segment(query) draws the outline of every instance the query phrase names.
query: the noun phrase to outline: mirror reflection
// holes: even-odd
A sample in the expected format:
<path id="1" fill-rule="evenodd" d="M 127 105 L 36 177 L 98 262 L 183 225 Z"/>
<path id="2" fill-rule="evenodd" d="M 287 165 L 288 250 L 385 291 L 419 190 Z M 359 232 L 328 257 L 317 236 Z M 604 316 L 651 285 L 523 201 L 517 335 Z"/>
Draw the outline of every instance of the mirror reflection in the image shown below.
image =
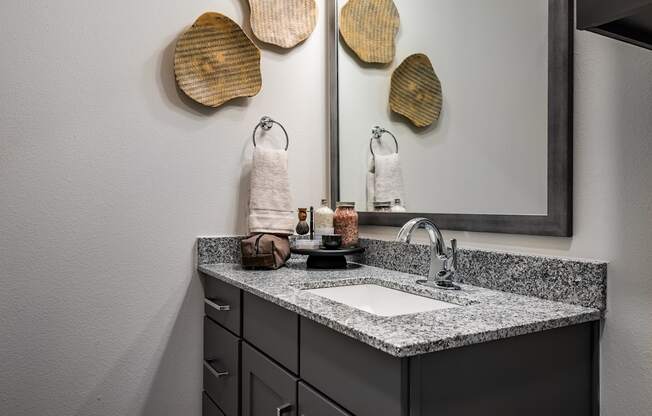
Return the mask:
<path id="1" fill-rule="evenodd" d="M 384 1 L 377 2 L 377 7 L 362 7 L 351 1 L 340 1 L 339 82 L 340 200 L 355 201 L 359 211 L 433 213 L 545 215 L 547 210 L 548 78 L 548 0 L 393 0 L 396 12 Z"/>

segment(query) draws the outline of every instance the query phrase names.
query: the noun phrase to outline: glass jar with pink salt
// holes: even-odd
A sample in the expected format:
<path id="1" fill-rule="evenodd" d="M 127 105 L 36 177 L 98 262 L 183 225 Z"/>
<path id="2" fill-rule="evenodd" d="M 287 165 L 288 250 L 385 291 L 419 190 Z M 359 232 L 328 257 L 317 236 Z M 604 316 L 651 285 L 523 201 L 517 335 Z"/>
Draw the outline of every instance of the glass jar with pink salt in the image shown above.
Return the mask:
<path id="1" fill-rule="evenodd" d="M 355 209 L 355 202 L 337 202 L 333 220 L 335 234 L 338 234 L 342 236 L 342 246 L 347 247 L 357 246 L 359 239 L 358 218 L 358 214 Z"/>

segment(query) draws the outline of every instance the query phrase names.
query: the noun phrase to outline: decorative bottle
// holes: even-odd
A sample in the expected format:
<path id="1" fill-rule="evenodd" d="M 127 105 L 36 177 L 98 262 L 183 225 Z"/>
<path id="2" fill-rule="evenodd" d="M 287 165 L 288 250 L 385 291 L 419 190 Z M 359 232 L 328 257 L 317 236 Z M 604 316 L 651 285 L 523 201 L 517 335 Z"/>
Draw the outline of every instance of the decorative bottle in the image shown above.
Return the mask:
<path id="1" fill-rule="evenodd" d="M 315 238 L 320 240 L 322 235 L 327 235 L 334 234 L 334 213 L 332 209 L 327 205 L 327 200 L 322 198 L 321 202 L 321 206 L 315 211 Z"/>
<path id="2" fill-rule="evenodd" d="M 307 217 L 307 208 L 299 208 L 298 213 L 299 222 L 298 223 L 296 227 L 296 230 L 297 234 L 301 235 L 305 235 L 309 233 L 310 229 L 308 222 L 306 221 Z"/>
<path id="3" fill-rule="evenodd" d="M 347 247 L 357 246 L 359 239 L 358 218 L 358 214 L 355 209 L 355 202 L 338 202 L 336 210 L 334 214 L 334 228 L 335 234 L 338 234 L 342 236 L 342 246 Z"/>

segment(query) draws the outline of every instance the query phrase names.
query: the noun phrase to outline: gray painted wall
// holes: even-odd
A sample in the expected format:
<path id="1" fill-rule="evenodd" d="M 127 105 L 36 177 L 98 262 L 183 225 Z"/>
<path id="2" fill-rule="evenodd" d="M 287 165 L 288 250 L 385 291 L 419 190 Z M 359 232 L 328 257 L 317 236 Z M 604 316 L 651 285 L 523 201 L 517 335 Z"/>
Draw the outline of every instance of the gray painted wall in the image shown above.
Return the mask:
<path id="1" fill-rule="evenodd" d="M 294 134 L 290 161 L 296 205 L 314 203 L 325 194 L 326 174 L 325 46 L 323 14 L 316 32 L 304 45 L 283 55 L 263 51 L 264 91 L 246 105 L 243 100 L 211 114 L 179 98 L 170 69 L 175 37 L 204 10 L 223 11 L 241 22 L 245 0 L 192 0 L 165 4 L 151 0 L 102 2 L 65 1 L 53 2 L 0 2 L 0 307 L 0 415 L 200 415 L 201 287 L 193 272 L 193 248 L 196 235 L 232 234 L 244 232 L 242 162 L 246 160 L 250 127 L 263 112 L 285 121 Z M 602 415 L 646 416 L 652 408 L 652 259 L 649 255 L 652 238 L 652 53 L 588 33 L 576 34 L 575 237 L 571 239 L 456 233 L 462 245 L 610 260 L 609 307 L 603 340 Z M 392 237 L 397 230 L 375 229 L 365 233 Z"/>
<path id="2" fill-rule="evenodd" d="M 268 114 L 284 122 L 291 135 L 290 162 L 295 204 L 304 206 L 325 196 L 326 103 L 325 96 L 325 17 L 307 43 L 282 55 L 263 50 L 263 90 L 255 99 L 238 101 L 214 112 L 191 105 L 176 92 L 172 69 L 174 43 L 178 35 L 204 11 L 220 11 L 243 23 L 247 2 L 239 0 L 129 1 L 0 1 L 0 416 L 50 416 L 200 415 L 201 391 L 202 288 L 193 267 L 196 236 L 243 233 L 246 180 L 241 168 L 251 149 L 251 130 L 261 115 Z"/>

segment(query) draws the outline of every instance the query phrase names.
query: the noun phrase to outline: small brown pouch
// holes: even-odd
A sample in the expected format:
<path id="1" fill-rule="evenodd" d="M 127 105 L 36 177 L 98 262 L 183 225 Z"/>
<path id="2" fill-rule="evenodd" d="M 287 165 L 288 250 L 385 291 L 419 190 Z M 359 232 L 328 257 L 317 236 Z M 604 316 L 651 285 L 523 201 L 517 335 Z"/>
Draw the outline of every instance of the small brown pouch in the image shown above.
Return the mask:
<path id="1" fill-rule="evenodd" d="M 255 234 L 241 241 L 241 248 L 242 266 L 246 268 L 271 269 L 277 269 L 283 266 L 290 257 L 290 245 L 287 237 L 281 237 L 270 234 Z"/>

